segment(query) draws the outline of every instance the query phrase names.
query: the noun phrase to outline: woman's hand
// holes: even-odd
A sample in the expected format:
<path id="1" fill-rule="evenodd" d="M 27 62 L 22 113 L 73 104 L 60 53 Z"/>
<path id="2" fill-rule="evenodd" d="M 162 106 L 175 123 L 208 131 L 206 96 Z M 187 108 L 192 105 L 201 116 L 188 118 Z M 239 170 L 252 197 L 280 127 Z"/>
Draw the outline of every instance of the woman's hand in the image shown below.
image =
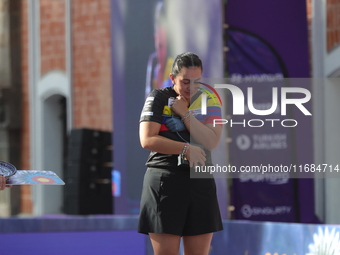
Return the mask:
<path id="1" fill-rule="evenodd" d="M 6 178 L 2 175 L 0 175 L 0 191 L 5 189 L 6 187 L 10 187 L 13 185 L 6 185 L 7 178 Z"/>
<path id="2" fill-rule="evenodd" d="M 190 167 L 195 167 L 199 165 L 204 166 L 205 166 L 206 156 L 205 151 L 201 148 L 198 146 L 193 145 L 189 145 L 189 147 L 187 151 L 185 156 L 189 161 Z"/>
<path id="3" fill-rule="evenodd" d="M 179 95 L 180 96 L 177 96 L 172 105 L 171 108 L 175 113 L 181 117 L 183 117 L 188 111 L 189 102 L 183 96 Z"/>

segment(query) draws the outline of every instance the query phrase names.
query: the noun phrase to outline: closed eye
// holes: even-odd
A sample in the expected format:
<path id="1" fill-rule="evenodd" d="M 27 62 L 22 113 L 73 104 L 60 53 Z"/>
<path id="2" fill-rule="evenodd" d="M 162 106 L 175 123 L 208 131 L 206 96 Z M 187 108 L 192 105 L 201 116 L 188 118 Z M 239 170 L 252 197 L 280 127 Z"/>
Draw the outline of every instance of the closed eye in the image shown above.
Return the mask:
<path id="1" fill-rule="evenodd" d="M 188 79 L 184 79 L 183 78 L 182 83 L 186 85 L 190 84 L 190 80 Z"/>

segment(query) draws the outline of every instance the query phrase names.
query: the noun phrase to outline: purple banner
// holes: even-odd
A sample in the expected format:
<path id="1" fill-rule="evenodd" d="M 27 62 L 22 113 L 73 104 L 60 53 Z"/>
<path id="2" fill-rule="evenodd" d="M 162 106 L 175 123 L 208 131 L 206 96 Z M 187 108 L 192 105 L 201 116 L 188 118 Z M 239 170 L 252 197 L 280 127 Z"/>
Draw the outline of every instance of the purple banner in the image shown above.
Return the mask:
<path id="1" fill-rule="evenodd" d="M 278 98 L 282 88 L 295 87 L 310 89 L 308 83 L 292 83 L 286 78 L 309 77 L 308 44 L 306 10 L 306 2 L 290 0 L 277 2 L 266 0 L 257 1 L 241 0 L 237 1 L 232 0 L 227 3 L 226 16 L 226 22 L 230 27 L 226 30 L 227 38 L 227 69 L 231 84 L 238 86 L 247 97 L 252 97 L 252 104 L 256 110 L 266 110 L 271 108 L 275 92 L 272 88 L 277 88 Z M 230 150 L 230 162 L 237 167 L 246 166 L 290 166 L 313 162 L 312 142 L 311 117 L 303 115 L 297 107 L 292 107 L 287 110 L 287 114 L 283 116 L 280 103 L 272 114 L 264 116 L 253 114 L 248 103 L 245 107 L 245 114 L 241 116 L 232 115 L 232 121 L 238 123 L 231 127 L 229 133 L 231 137 Z M 248 173 L 244 173 L 237 179 L 233 179 L 232 192 L 233 205 L 235 205 L 234 218 L 239 219 L 292 222 L 315 222 L 314 213 L 313 179 L 293 179 L 279 171 L 279 175 L 271 175 L 253 176 Z M 249 95 L 248 87 L 252 88 L 253 96 Z M 310 110 L 310 101 L 304 105 Z M 299 125 L 293 126 L 295 122 L 288 120 L 295 120 Z M 232 98 L 227 101 L 232 104 Z M 231 104 L 229 108 L 231 114 Z M 305 196 L 306 192 L 310 195 Z M 271 121 L 267 119 L 276 119 Z"/>

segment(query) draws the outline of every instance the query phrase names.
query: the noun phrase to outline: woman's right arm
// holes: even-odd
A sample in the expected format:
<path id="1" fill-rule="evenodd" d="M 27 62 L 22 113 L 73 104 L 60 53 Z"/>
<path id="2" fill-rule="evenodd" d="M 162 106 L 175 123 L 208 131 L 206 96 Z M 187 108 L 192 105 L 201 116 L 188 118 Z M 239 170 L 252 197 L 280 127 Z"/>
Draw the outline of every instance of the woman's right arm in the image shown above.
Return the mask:
<path id="1" fill-rule="evenodd" d="M 140 131 L 139 129 L 140 140 L 142 147 L 151 151 L 153 151 L 164 154 L 181 154 L 185 144 L 184 142 L 180 142 L 172 140 L 162 136 L 158 135 L 160 128 L 161 124 L 157 123 L 158 122 L 147 121 L 143 121 L 141 122 L 140 123 Z"/>
<path id="2" fill-rule="evenodd" d="M 140 138 L 140 142 L 142 147 L 149 150 L 164 154 L 181 154 L 185 145 L 184 142 L 175 141 L 159 135 L 159 132 L 161 124 L 151 121 L 141 121 L 139 131 Z M 189 149 L 186 154 L 191 166 L 195 166 L 198 163 L 205 166 L 205 152 L 200 148 L 196 146 L 189 146 Z"/>

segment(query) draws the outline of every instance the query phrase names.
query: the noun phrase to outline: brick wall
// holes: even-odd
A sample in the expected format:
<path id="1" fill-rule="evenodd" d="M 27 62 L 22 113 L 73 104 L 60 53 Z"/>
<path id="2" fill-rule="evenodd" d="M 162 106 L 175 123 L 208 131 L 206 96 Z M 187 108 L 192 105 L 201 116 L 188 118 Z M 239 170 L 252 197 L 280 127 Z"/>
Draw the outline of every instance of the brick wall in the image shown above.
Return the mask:
<path id="1" fill-rule="evenodd" d="M 340 44 L 340 0 L 327 0 L 327 50 L 328 52 L 332 50 L 332 49 Z"/>
<path id="2" fill-rule="evenodd" d="M 65 71 L 66 60 L 65 47 L 65 0 L 40 0 L 40 20 L 41 58 L 41 76 L 48 72 L 57 69 Z"/>
<path id="3" fill-rule="evenodd" d="M 41 61 L 41 75 L 43 75 L 49 71 L 56 69 L 61 70 L 65 70 L 65 0 L 40 0 L 40 15 L 41 19 L 40 24 L 40 35 L 41 43 L 40 47 Z M 22 156 L 20 169 L 30 169 L 30 115 L 29 108 L 30 104 L 29 100 L 28 67 L 29 64 L 28 53 L 28 0 L 21 0 L 22 7 L 21 9 L 22 13 L 21 26 L 22 31 L 21 35 L 22 49 L 22 101 L 23 99 L 22 108 L 22 137 L 21 148 Z M 26 214 L 32 214 L 31 187 L 25 185 L 21 187 L 21 213 Z"/>
<path id="4" fill-rule="evenodd" d="M 72 32 L 73 70 L 72 79 L 74 119 L 73 126 L 76 128 L 84 127 L 106 131 L 112 131 L 111 53 L 110 48 L 110 0 L 72 0 Z M 40 24 L 41 48 L 41 76 L 52 70 L 66 70 L 65 31 L 65 0 L 40 0 L 40 10 L 41 20 Z M 23 115 L 22 130 L 23 128 L 21 149 L 22 153 L 21 165 L 20 169 L 30 169 L 30 130 L 28 68 L 28 0 L 21 0 L 22 6 L 22 17 L 21 21 L 22 37 L 22 82 L 23 100 L 22 109 Z M 29 186 L 22 186 L 21 191 L 21 212 L 25 214 L 32 214 L 31 190 Z"/>
<path id="5" fill-rule="evenodd" d="M 72 11 L 73 21 L 72 30 L 73 52 L 73 69 L 74 123 L 74 127 L 84 127 L 107 131 L 112 131 L 112 109 L 111 58 L 110 35 L 110 0 L 72 0 Z"/>
<path id="6" fill-rule="evenodd" d="M 28 4 L 28 0 L 21 0 L 21 31 L 22 29 L 21 36 L 21 56 L 22 60 L 21 64 L 22 74 L 22 126 L 21 149 L 21 160 L 20 169 L 30 169 L 30 139 L 29 104 L 28 66 Z M 30 214 L 32 211 L 31 195 L 31 191 L 30 186 L 24 185 L 21 188 L 21 212 L 25 214 Z"/>

